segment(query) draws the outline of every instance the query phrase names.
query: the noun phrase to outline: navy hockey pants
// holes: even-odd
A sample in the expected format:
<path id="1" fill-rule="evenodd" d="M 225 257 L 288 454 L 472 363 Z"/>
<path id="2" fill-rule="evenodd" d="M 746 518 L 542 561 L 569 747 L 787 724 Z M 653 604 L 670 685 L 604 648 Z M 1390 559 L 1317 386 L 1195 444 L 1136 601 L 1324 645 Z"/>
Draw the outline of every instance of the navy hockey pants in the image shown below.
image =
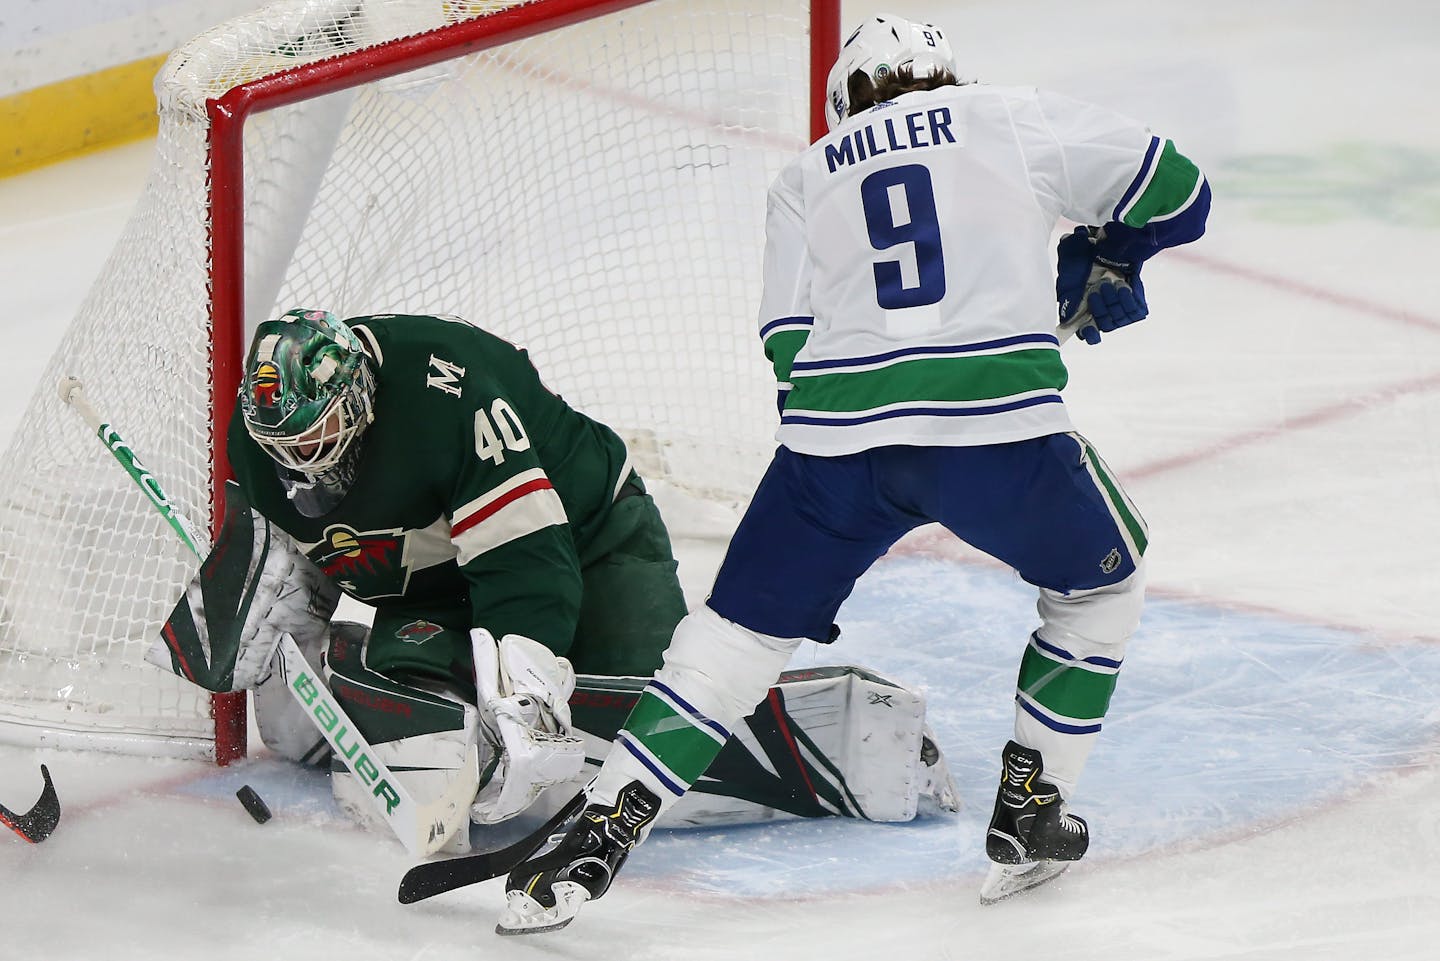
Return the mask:
<path id="1" fill-rule="evenodd" d="M 779 448 L 732 539 L 707 605 L 721 616 L 754 631 L 778 637 L 834 640 L 834 617 L 858 578 L 906 532 L 932 521 L 941 524 L 965 542 L 1014 568 L 1026 582 L 1062 593 L 1114 585 L 1132 574 L 1147 542 L 1144 522 L 1097 454 L 1078 434 L 1056 434 L 1012 443 L 967 447 L 892 446 L 836 457 L 806 455 Z"/>

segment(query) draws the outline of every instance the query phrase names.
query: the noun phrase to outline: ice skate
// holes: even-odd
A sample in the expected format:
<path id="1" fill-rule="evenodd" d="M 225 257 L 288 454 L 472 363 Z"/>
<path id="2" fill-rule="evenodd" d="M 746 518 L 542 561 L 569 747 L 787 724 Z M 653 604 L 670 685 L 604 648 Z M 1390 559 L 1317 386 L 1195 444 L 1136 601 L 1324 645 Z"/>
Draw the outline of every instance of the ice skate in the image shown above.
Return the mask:
<path id="1" fill-rule="evenodd" d="M 1083 856 L 1088 846 L 1088 827 L 1084 819 L 1068 812 L 1056 786 L 1042 779 L 1043 765 L 1040 753 L 1011 741 L 1004 748 L 1002 775 L 993 816 L 986 836 L 986 852 L 993 864 L 980 890 L 980 903 L 991 904 L 1031 889 L 1055 878 Z"/>
<path id="2" fill-rule="evenodd" d="M 532 934 L 562 929 L 572 920 L 586 901 L 601 898 L 646 828 L 659 813 L 659 799 L 637 781 L 629 783 L 613 805 L 588 804 L 563 834 L 551 837 L 554 846 L 536 852 L 512 871 L 507 880 L 507 903 L 495 930 L 500 935 Z"/>

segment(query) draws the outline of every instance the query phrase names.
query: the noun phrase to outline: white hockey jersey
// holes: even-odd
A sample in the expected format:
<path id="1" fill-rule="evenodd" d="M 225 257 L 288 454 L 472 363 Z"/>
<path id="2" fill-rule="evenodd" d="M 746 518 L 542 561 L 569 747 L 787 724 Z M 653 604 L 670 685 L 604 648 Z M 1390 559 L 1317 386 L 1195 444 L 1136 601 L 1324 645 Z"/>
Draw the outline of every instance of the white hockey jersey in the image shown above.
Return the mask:
<path id="1" fill-rule="evenodd" d="M 786 166 L 770 190 L 760 332 L 786 398 L 776 440 L 797 452 L 834 456 L 886 445 L 973 445 L 1009 442 L 1072 429 L 1060 395 L 1068 376 L 1058 350 L 1051 236 L 1060 217 L 1098 226 L 1114 219 L 1135 227 L 1177 216 L 1196 200 L 1204 180 L 1196 167 L 1140 123 L 1106 109 L 1033 89 L 969 85 L 906 94 L 845 121 Z"/>

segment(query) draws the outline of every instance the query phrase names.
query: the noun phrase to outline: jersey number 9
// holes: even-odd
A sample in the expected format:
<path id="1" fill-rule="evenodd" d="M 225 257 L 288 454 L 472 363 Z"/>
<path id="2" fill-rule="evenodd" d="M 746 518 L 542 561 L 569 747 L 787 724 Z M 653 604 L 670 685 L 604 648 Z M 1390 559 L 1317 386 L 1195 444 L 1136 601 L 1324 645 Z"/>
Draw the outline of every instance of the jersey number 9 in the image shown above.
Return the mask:
<path id="1" fill-rule="evenodd" d="M 930 172 L 924 165 L 912 164 L 880 170 L 866 177 L 859 186 L 870 243 L 876 250 L 883 251 L 905 244 L 912 244 L 915 282 L 909 285 L 905 283 L 905 260 L 882 260 L 873 265 L 878 305 L 885 309 L 900 309 L 935 304 L 945 296 L 946 284 L 939 224 Z"/>

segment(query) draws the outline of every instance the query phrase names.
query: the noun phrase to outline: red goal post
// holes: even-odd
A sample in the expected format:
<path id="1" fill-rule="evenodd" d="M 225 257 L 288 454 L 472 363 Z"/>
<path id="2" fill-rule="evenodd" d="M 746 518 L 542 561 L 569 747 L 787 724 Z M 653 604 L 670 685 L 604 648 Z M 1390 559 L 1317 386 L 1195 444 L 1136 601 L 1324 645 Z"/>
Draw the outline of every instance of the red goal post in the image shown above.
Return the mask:
<path id="1" fill-rule="evenodd" d="M 245 695 L 205 698 L 141 660 L 193 565 L 79 421 L 56 402 L 54 381 L 72 374 L 190 516 L 218 518 L 217 495 L 229 473 L 222 440 L 233 406 L 248 329 L 288 306 L 323 306 L 343 315 L 382 311 L 456 313 L 529 346 L 549 382 L 575 404 L 623 430 L 655 479 L 704 496 L 739 501 L 763 464 L 773 429 L 773 396 L 754 332 L 765 186 L 789 156 L 824 130 L 824 78 L 839 49 L 839 0 L 768 0 L 283 0 L 213 29 L 173 54 L 155 81 L 162 122 L 151 177 L 126 231 L 53 358 L 0 467 L 0 739 L 229 761 L 246 753 Z"/>

